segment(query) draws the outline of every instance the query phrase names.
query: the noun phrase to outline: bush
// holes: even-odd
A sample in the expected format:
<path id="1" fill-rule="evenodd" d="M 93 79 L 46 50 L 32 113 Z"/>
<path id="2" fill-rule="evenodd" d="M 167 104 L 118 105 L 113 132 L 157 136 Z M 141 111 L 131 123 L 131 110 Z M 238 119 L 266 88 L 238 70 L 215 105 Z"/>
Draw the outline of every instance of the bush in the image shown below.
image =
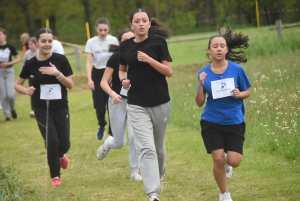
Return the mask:
<path id="1" fill-rule="evenodd" d="M 2 164 L 0 167 L 0 201 L 17 201 L 26 200 L 26 195 L 34 193 L 34 190 L 26 189 L 22 186 L 22 182 L 16 179 L 16 175 L 20 172 L 15 169 L 13 165 L 12 165 L 5 167 Z"/>

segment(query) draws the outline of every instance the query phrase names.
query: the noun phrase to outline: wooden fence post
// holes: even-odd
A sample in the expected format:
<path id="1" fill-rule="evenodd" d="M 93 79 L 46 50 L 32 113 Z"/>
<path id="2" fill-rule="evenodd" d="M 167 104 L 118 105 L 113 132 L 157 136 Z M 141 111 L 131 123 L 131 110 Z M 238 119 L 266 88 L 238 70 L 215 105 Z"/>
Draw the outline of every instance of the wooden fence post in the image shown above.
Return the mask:
<path id="1" fill-rule="evenodd" d="M 79 47 L 78 46 L 74 46 L 74 51 L 76 62 L 76 67 L 79 73 L 80 72 L 81 73 L 82 72 L 81 69 L 81 65 L 80 54 Z"/>
<path id="2" fill-rule="evenodd" d="M 279 39 L 280 38 L 282 37 L 282 23 L 280 19 L 278 20 L 276 20 L 276 27 Z"/>

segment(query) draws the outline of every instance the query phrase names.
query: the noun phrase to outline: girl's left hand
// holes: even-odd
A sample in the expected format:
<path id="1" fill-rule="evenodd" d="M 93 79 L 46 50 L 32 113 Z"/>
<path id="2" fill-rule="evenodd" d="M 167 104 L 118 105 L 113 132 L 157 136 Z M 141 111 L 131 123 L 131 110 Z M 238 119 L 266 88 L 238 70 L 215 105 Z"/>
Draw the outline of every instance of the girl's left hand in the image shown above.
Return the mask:
<path id="1" fill-rule="evenodd" d="M 141 51 L 137 51 L 137 57 L 138 61 L 143 62 L 144 62 L 148 63 L 150 57 L 148 55 Z"/>
<path id="2" fill-rule="evenodd" d="M 236 88 L 231 91 L 236 98 L 240 98 L 240 93 L 239 89 Z"/>
<path id="3" fill-rule="evenodd" d="M 42 74 L 50 75 L 55 76 L 59 76 L 60 72 L 58 71 L 55 65 L 53 65 L 50 61 L 50 67 L 40 67 L 39 70 Z"/>
<path id="4" fill-rule="evenodd" d="M 8 62 L 1 62 L 0 64 L 0 68 L 6 68 L 8 66 Z"/>
<path id="5" fill-rule="evenodd" d="M 116 93 L 114 93 L 111 98 L 112 98 L 112 103 L 115 104 L 122 103 L 122 99 L 121 101 L 122 97 L 118 94 Z"/>

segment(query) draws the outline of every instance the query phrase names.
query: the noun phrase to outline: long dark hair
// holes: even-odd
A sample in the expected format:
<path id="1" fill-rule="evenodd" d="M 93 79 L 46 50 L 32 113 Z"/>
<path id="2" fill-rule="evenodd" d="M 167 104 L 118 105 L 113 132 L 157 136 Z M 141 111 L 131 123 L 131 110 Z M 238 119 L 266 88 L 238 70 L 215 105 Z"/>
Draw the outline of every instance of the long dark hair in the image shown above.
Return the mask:
<path id="1" fill-rule="evenodd" d="M 109 46 L 109 52 L 110 52 L 114 53 L 119 51 L 119 45 L 111 44 Z M 121 31 L 118 38 L 119 42 L 121 42 L 122 37 L 125 33 L 130 32 L 134 33 L 133 32 L 131 29 L 123 29 L 125 30 Z"/>
<path id="2" fill-rule="evenodd" d="M 132 23 L 133 18 L 134 14 L 139 13 L 137 12 L 142 12 L 146 13 L 151 24 L 150 29 L 149 27 L 148 33 L 149 35 L 154 34 L 160 35 L 161 36 L 167 39 L 168 38 L 171 36 L 172 31 L 161 22 L 153 18 L 150 18 L 150 17 L 146 10 L 141 8 L 137 8 L 139 9 L 134 10 L 131 15 L 130 18 L 130 23 Z"/>
<path id="3" fill-rule="evenodd" d="M 248 42 L 249 41 L 249 37 L 248 36 L 241 33 L 242 32 L 237 33 L 233 33 L 232 29 L 229 27 L 227 27 L 226 32 L 223 34 L 220 33 L 220 29 L 218 27 L 219 34 L 213 36 L 209 39 L 208 48 L 210 48 L 211 41 L 212 39 L 217 37 L 221 37 L 225 39 L 228 50 L 227 54 L 225 55 L 225 59 L 228 60 L 238 63 L 243 63 L 247 62 L 247 58 L 245 52 L 241 49 L 246 49 L 250 46 Z M 207 53 L 206 56 L 211 61 L 210 54 Z"/>

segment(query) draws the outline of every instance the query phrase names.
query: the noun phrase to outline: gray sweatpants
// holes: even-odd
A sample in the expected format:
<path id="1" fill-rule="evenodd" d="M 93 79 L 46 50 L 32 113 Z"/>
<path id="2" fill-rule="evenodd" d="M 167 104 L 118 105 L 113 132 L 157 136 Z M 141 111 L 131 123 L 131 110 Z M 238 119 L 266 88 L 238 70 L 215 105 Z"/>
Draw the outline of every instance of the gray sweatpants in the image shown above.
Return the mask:
<path id="1" fill-rule="evenodd" d="M 109 148 L 114 149 L 120 149 L 125 145 L 126 141 L 126 123 L 127 125 L 128 130 L 129 148 L 129 154 L 130 168 L 131 172 L 136 173 L 137 173 L 139 168 L 138 157 L 136 149 L 134 140 L 132 127 L 129 121 L 127 121 L 127 114 L 126 110 L 127 100 L 126 98 L 122 98 L 122 103 L 114 104 L 112 104 L 112 100 L 109 96 L 108 104 L 109 110 L 109 115 L 112 133 L 113 133 L 113 138 L 108 139 L 107 143 L 108 143 Z"/>
<path id="2" fill-rule="evenodd" d="M 0 98 L 3 110 L 5 117 L 10 117 L 10 115 L 11 111 L 15 110 L 15 91 L 14 86 L 15 82 L 14 71 L 13 67 L 9 67 L 11 68 L 0 68 Z"/>
<path id="3" fill-rule="evenodd" d="M 154 195 L 158 196 L 161 190 L 160 187 L 160 178 L 164 175 L 165 171 L 165 161 L 166 157 L 165 144 L 165 137 L 167 126 L 170 120 L 170 102 L 154 107 L 143 107 L 135 105 L 127 104 L 127 112 L 129 120 L 133 128 L 133 132 L 140 163 L 140 168 L 143 180 L 144 187 L 147 195 L 150 196 Z"/>

